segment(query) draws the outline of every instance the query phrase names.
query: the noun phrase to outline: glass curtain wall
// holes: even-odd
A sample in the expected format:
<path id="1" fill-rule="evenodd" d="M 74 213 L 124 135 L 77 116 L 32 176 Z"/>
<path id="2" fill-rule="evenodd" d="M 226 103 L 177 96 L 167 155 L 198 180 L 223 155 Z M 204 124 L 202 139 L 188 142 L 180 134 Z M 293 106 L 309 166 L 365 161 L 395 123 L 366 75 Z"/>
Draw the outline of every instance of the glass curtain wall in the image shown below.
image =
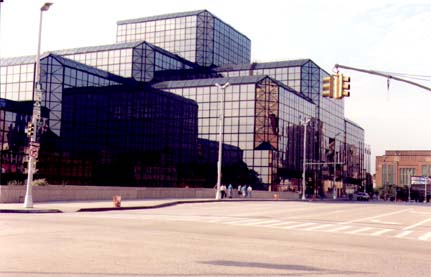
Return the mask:
<path id="1" fill-rule="evenodd" d="M 251 44 L 249 39 L 224 22 L 217 18 L 207 11 L 201 9 L 201 11 L 173 14 L 121 21 L 117 22 L 117 42 L 129 42 L 141 40 L 145 40 L 202 66 L 211 66 L 216 65 L 249 63 L 251 55 Z"/>
<path id="2" fill-rule="evenodd" d="M 34 74 L 35 64 L 35 56 L 26 56 L 28 57 L 23 57 L 3 59 L 0 60 L 0 78 L 1 82 L 0 85 L 0 98 L 12 100 L 17 101 L 28 101 L 33 99 Z"/>
<path id="3" fill-rule="evenodd" d="M 296 160 L 302 156 L 303 134 L 303 128 L 300 122 L 301 118 L 314 116 L 315 112 L 314 104 L 310 101 L 293 92 L 288 88 L 265 76 L 256 76 L 245 78 L 229 78 L 176 82 L 164 82 L 155 86 L 197 101 L 199 105 L 199 138 L 217 141 L 219 129 L 220 102 L 223 92 L 216 87 L 215 83 L 223 84 L 229 81 L 231 85 L 226 88 L 225 109 L 224 143 L 240 147 L 243 151 L 244 162 L 258 173 L 263 183 L 272 184 L 278 181 L 279 169 L 289 166 L 297 172 L 303 171 L 300 163 Z M 313 147 L 308 147 L 311 152 Z"/>
<path id="4" fill-rule="evenodd" d="M 198 66 L 182 58 L 156 46 L 150 44 L 146 42 L 135 42 L 133 43 L 123 43 L 111 45 L 70 49 L 55 51 L 53 53 L 102 70 L 127 78 L 131 77 L 137 81 L 144 82 L 149 82 L 153 80 L 157 72 L 180 70 L 185 70 L 193 68 L 198 68 Z"/>
<path id="5" fill-rule="evenodd" d="M 58 136 L 62 135 L 61 134 L 62 102 L 63 90 L 67 88 L 80 87 L 97 87 L 117 85 L 128 83 L 132 81 L 85 65 L 56 55 L 51 54 L 41 60 L 41 78 L 43 94 L 42 105 L 50 110 L 49 120 L 49 127 L 52 132 Z"/>
<path id="6" fill-rule="evenodd" d="M 364 165 L 364 135 L 364 130 L 360 127 L 354 123 L 346 120 L 346 136 L 345 153 L 344 158 L 346 169 L 345 176 L 354 184 L 360 185 L 365 178 Z"/>

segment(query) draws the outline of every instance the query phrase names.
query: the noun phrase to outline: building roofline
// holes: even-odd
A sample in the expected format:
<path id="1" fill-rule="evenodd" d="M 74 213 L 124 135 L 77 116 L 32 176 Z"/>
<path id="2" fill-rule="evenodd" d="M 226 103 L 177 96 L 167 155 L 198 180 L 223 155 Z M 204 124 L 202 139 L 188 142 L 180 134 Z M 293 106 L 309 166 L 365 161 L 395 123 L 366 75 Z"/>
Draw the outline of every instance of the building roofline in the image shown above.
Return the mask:
<path id="1" fill-rule="evenodd" d="M 300 97 L 314 104 L 313 100 L 300 93 L 279 81 L 267 75 L 254 75 L 252 76 L 232 77 L 214 78 L 200 79 L 190 80 L 170 81 L 166 81 L 154 84 L 153 87 L 161 89 L 172 88 L 180 88 L 190 86 L 196 87 L 213 86 L 217 83 L 221 84 L 228 83 L 235 85 L 240 84 L 252 83 L 256 83 L 261 81 L 265 79 L 269 79 L 275 83 L 279 86 L 282 87 L 288 91 L 295 94 Z"/>
<path id="2" fill-rule="evenodd" d="M 137 18 L 131 19 L 121 20 L 117 21 L 117 25 L 120 25 L 132 23 L 136 23 L 152 21 L 181 17 L 198 15 L 199 14 L 206 11 L 207 10 L 195 10 L 193 11 L 179 12 L 150 16 Z"/>
<path id="3" fill-rule="evenodd" d="M 345 122 L 350 123 L 348 124 L 354 125 L 354 126 L 359 128 L 363 130 L 365 129 L 358 124 L 353 121 L 346 118 L 344 118 Z"/>
<path id="4" fill-rule="evenodd" d="M 192 16 L 196 16 L 202 13 L 207 12 L 213 17 L 217 19 L 225 24 L 243 36 L 251 42 L 251 40 L 245 35 L 229 24 L 219 18 L 212 13 L 205 9 L 200 10 L 182 12 L 165 14 L 164 14 L 153 16 L 144 17 L 132 19 L 121 20 L 117 21 L 117 26 L 120 25 L 145 22 L 160 20 L 176 18 L 181 17 Z"/>
<path id="5" fill-rule="evenodd" d="M 310 62 L 310 61 L 314 63 L 311 59 L 298 59 L 294 60 L 275 61 L 271 62 L 256 62 L 248 64 L 232 64 L 215 67 L 214 70 L 218 72 L 223 71 L 227 71 L 248 70 L 262 69 L 275 68 L 280 68 L 287 67 L 302 66 L 308 62 Z"/>

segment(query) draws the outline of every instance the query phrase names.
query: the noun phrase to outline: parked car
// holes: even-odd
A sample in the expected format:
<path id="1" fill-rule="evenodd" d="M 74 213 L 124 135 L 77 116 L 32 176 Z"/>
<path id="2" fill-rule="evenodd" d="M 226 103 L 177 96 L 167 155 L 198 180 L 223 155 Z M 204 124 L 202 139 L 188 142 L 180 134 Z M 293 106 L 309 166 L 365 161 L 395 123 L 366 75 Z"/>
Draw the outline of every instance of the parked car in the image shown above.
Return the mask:
<path id="1" fill-rule="evenodd" d="M 370 199 L 370 195 L 369 197 L 368 193 L 364 192 L 357 192 L 353 194 L 353 200 L 362 201 L 368 201 Z"/>

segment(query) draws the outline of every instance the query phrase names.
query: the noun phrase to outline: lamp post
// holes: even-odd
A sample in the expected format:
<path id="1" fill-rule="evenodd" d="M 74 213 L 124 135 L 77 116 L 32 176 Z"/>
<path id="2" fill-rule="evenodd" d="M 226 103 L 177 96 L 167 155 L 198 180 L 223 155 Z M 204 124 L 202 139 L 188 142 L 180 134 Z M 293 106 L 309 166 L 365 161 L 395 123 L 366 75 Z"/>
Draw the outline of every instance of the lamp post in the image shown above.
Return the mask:
<path id="1" fill-rule="evenodd" d="M 334 160 L 333 177 L 333 199 L 335 200 L 337 199 L 336 182 L 336 166 L 337 162 L 336 145 L 336 140 L 337 136 L 341 134 L 341 132 L 338 132 L 334 137 Z"/>
<path id="2" fill-rule="evenodd" d="M 306 178 L 305 174 L 306 168 L 306 138 L 307 126 L 311 119 L 312 118 L 304 118 L 304 119 L 301 123 L 303 124 L 304 128 L 303 150 L 303 163 L 302 182 L 302 192 L 303 190 L 302 196 L 302 200 L 306 200 L 306 195 L 305 197 L 306 191 L 306 182 L 305 178 Z"/>
<path id="3" fill-rule="evenodd" d="M 221 85 L 217 83 L 214 85 L 219 89 L 217 90 L 222 91 L 222 96 L 220 101 L 221 107 L 220 113 L 219 136 L 219 147 L 218 152 L 217 173 L 217 187 L 215 199 L 220 201 L 221 197 L 220 188 L 221 184 L 221 180 L 222 158 L 222 152 L 224 133 L 224 121 L 225 99 L 225 91 L 228 86 L 230 86 L 230 85 L 229 81 L 223 85 Z"/>
<path id="4" fill-rule="evenodd" d="M 34 130 L 30 137 L 30 148 L 35 147 L 37 128 L 37 124 L 40 118 L 41 110 L 41 102 L 42 94 L 41 89 L 40 66 L 40 54 L 41 42 L 42 24 L 43 12 L 48 10 L 53 3 L 46 2 L 40 9 L 39 31 L 38 38 L 38 43 L 36 59 L 35 78 L 35 84 L 34 103 L 33 110 L 32 119 L 31 123 L 34 128 Z M 24 204 L 24 208 L 33 208 L 32 189 L 33 176 L 34 168 L 35 157 L 29 152 L 28 168 L 28 172 L 27 185 L 25 199 Z"/>

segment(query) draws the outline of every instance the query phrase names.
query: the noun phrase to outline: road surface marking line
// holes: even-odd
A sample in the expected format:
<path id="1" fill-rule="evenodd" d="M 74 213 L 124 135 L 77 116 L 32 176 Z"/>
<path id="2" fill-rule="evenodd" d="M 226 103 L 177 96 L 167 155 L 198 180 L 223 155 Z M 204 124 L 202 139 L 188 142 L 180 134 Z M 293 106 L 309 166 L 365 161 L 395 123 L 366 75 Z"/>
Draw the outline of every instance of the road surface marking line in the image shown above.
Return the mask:
<path id="1" fill-rule="evenodd" d="M 401 224 L 397 222 L 383 221 L 376 219 L 374 219 L 370 221 L 382 224 L 393 225 L 399 225 Z"/>
<path id="2" fill-rule="evenodd" d="M 342 224 L 350 224 L 354 222 L 365 221 L 367 221 L 375 219 L 381 217 L 392 215 L 405 212 L 407 211 L 411 211 L 413 209 L 409 208 L 408 209 L 404 209 L 399 211 L 383 214 L 378 215 L 376 216 L 370 217 L 354 220 L 349 221 L 341 223 Z"/>
<path id="3" fill-rule="evenodd" d="M 355 234 L 365 231 L 372 229 L 371 227 L 363 227 L 365 228 L 356 229 L 348 232 L 344 232 L 347 234 Z"/>
<path id="4" fill-rule="evenodd" d="M 262 219 L 241 219 L 243 220 L 238 220 L 222 222 L 220 223 L 229 224 L 240 225 L 250 223 L 262 221 Z"/>
<path id="5" fill-rule="evenodd" d="M 271 223 L 280 222 L 277 220 L 265 220 L 267 221 L 263 221 L 248 223 L 242 224 L 240 225 L 246 226 L 257 225 L 261 225 L 269 223 Z"/>
<path id="6" fill-rule="evenodd" d="M 404 231 L 395 236 L 397 238 L 401 238 L 406 236 L 412 233 L 414 231 Z"/>
<path id="7" fill-rule="evenodd" d="M 341 226 L 333 229 L 327 230 L 325 231 L 327 232 L 335 232 L 345 230 L 350 228 L 353 226 Z"/>
<path id="8" fill-rule="evenodd" d="M 378 231 L 377 231 L 371 234 L 371 236 L 379 236 L 383 234 L 394 230 L 392 229 L 383 229 Z"/>
<path id="9" fill-rule="evenodd" d="M 268 224 L 264 226 L 266 227 L 276 227 L 284 225 L 295 224 L 299 222 L 293 221 L 285 221 L 283 222 L 276 223 L 272 224 Z"/>
<path id="10" fill-rule="evenodd" d="M 322 224 L 324 225 L 320 225 L 312 227 L 310 227 L 303 230 L 307 231 L 311 231 L 321 229 L 328 227 L 333 226 L 333 224 Z"/>
<path id="11" fill-rule="evenodd" d="M 420 240 L 429 240 L 431 237 L 431 232 L 429 232 L 423 235 L 418 238 Z"/>
<path id="12" fill-rule="evenodd" d="M 401 230 L 407 230 L 412 229 L 425 223 L 431 221 L 431 218 L 429 218 L 427 219 L 412 225 L 406 227 Z"/>
<path id="13" fill-rule="evenodd" d="M 317 224 L 318 223 L 301 223 L 303 224 L 299 224 L 290 226 L 282 227 L 284 229 L 291 229 L 303 227 L 309 226 Z"/>

